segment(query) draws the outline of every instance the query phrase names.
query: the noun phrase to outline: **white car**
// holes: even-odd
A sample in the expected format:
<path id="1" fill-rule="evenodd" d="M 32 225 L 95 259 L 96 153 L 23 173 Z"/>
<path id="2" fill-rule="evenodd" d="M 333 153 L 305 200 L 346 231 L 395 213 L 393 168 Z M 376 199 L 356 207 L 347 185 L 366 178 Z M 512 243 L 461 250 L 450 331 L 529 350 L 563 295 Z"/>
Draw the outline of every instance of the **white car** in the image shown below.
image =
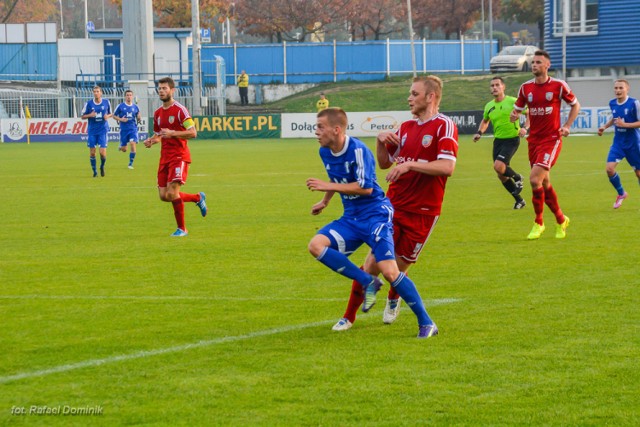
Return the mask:
<path id="1" fill-rule="evenodd" d="M 534 54 L 539 49 L 535 46 L 529 45 L 516 45 L 506 47 L 500 51 L 497 55 L 492 58 L 490 62 L 490 70 L 492 73 L 505 72 L 522 72 L 529 71 Z"/>

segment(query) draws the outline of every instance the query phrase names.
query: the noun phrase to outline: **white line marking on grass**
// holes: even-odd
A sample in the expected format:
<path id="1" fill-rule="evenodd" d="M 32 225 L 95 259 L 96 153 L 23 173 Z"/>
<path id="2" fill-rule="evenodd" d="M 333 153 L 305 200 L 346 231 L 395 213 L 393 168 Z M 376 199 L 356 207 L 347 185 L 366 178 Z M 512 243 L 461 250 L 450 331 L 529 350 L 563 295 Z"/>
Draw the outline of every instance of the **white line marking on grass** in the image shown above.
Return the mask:
<path id="1" fill-rule="evenodd" d="M 92 359 L 75 363 L 61 365 L 51 368 L 5 376 L 0 377 L 0 384 L 3 384 L 20 380 L 46 376 L 53 374 L 71 371 L 79 369 L 96 367 L 108 364 L 156 356 L 202 348 L 224 343 L 233 342 L 305 329 L 334 323 L 335 319 L 283 327 L 253 332 L 248 334 L 218 338 L 152 350 L 143 350 L 128 354 L 119 355 L 98 359 Z M 438 306 L 458 302 L 463 299 L 451 298 L 430 300 L 427 306 Z M 361 314 L 360 318 L 369 316 L 375 313 L 369 313 L 367 314 Z"/>

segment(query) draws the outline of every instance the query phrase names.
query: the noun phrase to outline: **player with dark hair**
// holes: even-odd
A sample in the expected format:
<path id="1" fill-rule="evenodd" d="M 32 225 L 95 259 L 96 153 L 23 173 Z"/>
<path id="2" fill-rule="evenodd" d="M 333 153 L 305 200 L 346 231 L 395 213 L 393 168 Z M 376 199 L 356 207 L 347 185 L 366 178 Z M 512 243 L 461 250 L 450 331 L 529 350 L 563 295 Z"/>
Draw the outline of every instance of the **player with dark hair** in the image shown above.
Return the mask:
<path id="1" fill-rule="evenodd" d="M 362 141 L 346 135 L 347 123 L 346 113 L 341 108 L 328 108 L 318 113 L 315 133 L 321 146 L 319 152 L 330 181 L 311 178 L 307 179 L 307 187 L 313 191 L 325 192 L 323 199 L 312 207 L 312 215 L 318 215 L 327 207 L 335 192 L 341 195 L 344 211 L 343 216 L 320 229 L 309 243 L 309 252 L 319 261 L 331 269 L 360 283 L 364 295 L 362 310 L 367 313 L 375 303 L 376 295 L 382 283 L 378 277 L 365 272 L 350 261 L 347 257 L 365 243 L 371 248 L 370 264 L 385 277 L 416 314 L 419 327 L 418 338 L 427 338 L 438 334 L 438 329 L 428 315 L 415 285 L 398 267 L 395 257 L 392 220 L 393 210 L 390 202 L 377 182 L 374 155 Z M 396 173 L 392 180 L 400 178 L 400 173 Z"/>
<path id="2" fill-rule="evenodd" d="M 612 206 L 617 210 L 628 196 L 622 185 L 620 177 L 616 171 L 616 167 L 623 158 L 631 165 L 640 183 L 640 101 L 627 95 L 630 87 L 628 81 L 623 79 L 619 79 L 614 82 L 614 90 L 615 98 L 609 102 L 613 117 L 597 130 L 600 137 L 608 127 L 614 125 L 614 138 L 607 159 L 606 170 L 609 180 L 618 193 L 616 200 Z"/>
<path id="3" fill-rule="evenodd" d="M 90 163 L 93 173 L 93 177 L 97 177 L 96 147 L 98 147 L 101 161 L 100 164 L 100 172 L 101 176 L 105 177 L 105 167 L 107 152 L 107 134 L 109 130 L 108 118 L 112 117 L 110 102 L 106 99 L 102 98 L 103 92 L 99 86 L 94 86 L 93 91 L 94 98 L 86 102 L 83 108 L 81 119 L 88 119 L 88 136 L 87 145 L 90 151 Z"/>
<path id="4" fill-rule="evenodd" d="M 442 80 L 435 76 L 423 76 L 414 78 L 408 99 L 410 110 L 415 119 L 403 122 L 397 132 L 383 132 L 377 137 L 376 154 L 379 166 L 383 169 L 394 167 L 387 176 L 389 183 L 388 196 L 394 208 L 393 229 L 395 257 L 399 270 L 405 275 L 418 258 L 439 219 L 447 180 L 453 173 L 457 159 L 458 137 L 457 128 L 451 119 L 438 111 L 443 89 Z M 334 326 L 332 330 L 341 331 L 348 330 L 355 321 L 357 311 L 363 301 L 362 285 L 354 281 L 345 314 Z M 413 311 L 412 302 L 407 300 L 393 285 L 388 294 L 386 306 L 383 313 L 383 322 L 388 324 L 394 322 L 398 316 L 402 297 Z M 379 273 L 370 254 L 365 261 L 364 270 L 373 274 Z"/>
<path id="5" fill-rule="evenodd" d="M 523 177 L 511 168 L 510 162 L 519 147 L 521 137 L 526 135 L 527 127 L 521 128 L 519 121 L 510 122 L 510 114 L 513 109 L 516 98 L 505 94 L 506 85 L 501 77 L 493 77 L 490 83 L 490 89 L 494 99 L 485 105 L 483 117 L 478 130 L 473 139 L 474 143 L 478 141 L 491 123 L 493 127 L 494 138 L 493 145 L 493 151 L 494 169 L 503 186 L 515 199 L 514 209 L 521 209 L 527 204 L 520 195 L 523 188 Z"/>
<path id="6" fill-rule="evenodd" d="M 120 123 L 120 143 L 119 150 L 123 152 L 127 152 L 127 145 L 130 145 L 129 163 L 128 165 L 129 169 L 133 169 L 133 164 L 136 154 L 136 147 L 139 140 L 138 131 L 138 124 L 141 119 L 139 107 L 134 102 L 132 89 L 125 90 L 125 101 L 119 104 L 116 108 L 113 114 L 113 118 Z"/>
<path id="7" fill-rule="evenodd" d="M 531 168 L 530 179 L 532 190 L 532 202 L 535 213 L 535 222 L 526 239 L 533 240 L 538 239 L 545 230 L 543 218 L 544 203 L 550 208 L 554 215 L 557 223 L 555 237 L 561 239 L 566 237 L 566 230 L 569 224 L 569 218 L 565 216 L 559 205 L 557 196 L 550 180 L 550 170 L 555 164 L 562 148 L 562 137 L 569 136 L 571 126 L 580 111 L 580 104 L 568 85 L 562 80 L 550 77 L 548 73 L 551 64 L 549 54 L 545 51 L 539 50 L 534 53 L 531 67 L 534 78 L 521 85 L 515 105 L 510 117 L 511 122 L 518 121 L 520 115 L 525 108 L 529 110 L 530 130 L 528 141 L 528 151 Z M 561 125 L 561 110 L 562 100 L 571 107 L 566 122 Z"/>
<path id="8" fill-rule="evenodd" d="M 159 97 L 164 104 L 154 112 L 153 136 L 144 141 L 145 147 L 150 148 L 153 144 L 161 143 L 161 151 L 157 179 L 159 197 L 163 201 L 172 203 L 178 229 L 171 236 L 182 237 L 188 234 L 185 224 L 184 211 L 184 202 L 194 202 L 198 206 L 203 217 L 208 213 L 204 193 L 193 194 L 183 193 L 179 190 L 186 182 L 191 158 L 187 140 L 197 136 L 195 125 L 186 107 L 174 100 L 175 82 L 169 77 L 159 79 L 157 89 Z"/>

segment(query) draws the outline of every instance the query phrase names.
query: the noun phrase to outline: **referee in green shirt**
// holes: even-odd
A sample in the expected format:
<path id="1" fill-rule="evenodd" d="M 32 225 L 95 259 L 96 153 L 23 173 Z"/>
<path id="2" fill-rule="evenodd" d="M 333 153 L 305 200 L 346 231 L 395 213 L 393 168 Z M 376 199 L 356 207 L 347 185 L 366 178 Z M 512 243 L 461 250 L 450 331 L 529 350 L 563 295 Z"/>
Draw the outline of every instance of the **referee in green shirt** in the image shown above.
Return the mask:
<path id="1" fill-rule="evenodd" d="M 523 176 L 515 172 L 509 165 L 519 146 L 521 137 L 526 135 L 528 131 L 529 121 L 527 116 L 525 127 L 521 128 L 518 121 L 512 123 L 509 117 L 517 98 L 505 95 L 505 83 L 501 77 L 494 77 L 490 84 L 490 89 L 494 99 L 485 105 L 483 118 L 478 131 L 474 136 L 473 141 L 477 142 L 481 137 L 488 127 L 490 122 L 493 124 L 494 140 L 493 150 L 494 170 L 505 188 L 515 199 L 514 209 L 521 209 L 527 204 L 520 195 L 523 188 Z"/>

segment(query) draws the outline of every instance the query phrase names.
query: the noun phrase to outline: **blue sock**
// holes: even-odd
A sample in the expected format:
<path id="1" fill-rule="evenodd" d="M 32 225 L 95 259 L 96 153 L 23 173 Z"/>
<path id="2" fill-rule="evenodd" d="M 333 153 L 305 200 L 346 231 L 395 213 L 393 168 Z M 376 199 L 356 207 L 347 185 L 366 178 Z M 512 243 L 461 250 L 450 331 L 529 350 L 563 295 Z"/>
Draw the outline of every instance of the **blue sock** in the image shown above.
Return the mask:
<path id="1" fill-rule="evenodd" d="M 103 169 L 106 162 L 106 157 L 101 156 L 101 161 L 100 168 Z"/>
<path id="2" fill-rule="evenodd" d="M 614 176 L 609 177 L 609 180 L 614 187 L 620 196 L 624 194 L 624 190 L 622 184 L 621 185 L 621 180 L 617 172 L 613 175 Z"/>
<path id="3" fill-rule="evenodd" d="M 94 173 L 95 171 L 96 173 L 96 157 L 94 156 L 90 156 L 90 161 L 91 167 Z"/>
<path id="4" fill-rule="evenodd" d="M 344 276 L 357 281 L 362 284 L 368 284 L 372 282 L 373 278 L 370 274 L 366 273 L 350 261 L 347 256 L 332 248 L 326 247 L 325 251 L 316 259 L 334 271 Z"/>
<path id="5" fill-rule="evenodd" d="M 135 152 L 130 152 L 129 157 L 129 165 L 131 166 L 133 164 L 136 154 Z"/>
<path id="6" fill-rule="evenodd" d="M 399 277 L 391 284 L 417 317 L 419 326 L 430 325 L 434 323 L 427 313 L 421 298 L 414 283 L 407 277 L 405 273 L 400 273 Z"/>

